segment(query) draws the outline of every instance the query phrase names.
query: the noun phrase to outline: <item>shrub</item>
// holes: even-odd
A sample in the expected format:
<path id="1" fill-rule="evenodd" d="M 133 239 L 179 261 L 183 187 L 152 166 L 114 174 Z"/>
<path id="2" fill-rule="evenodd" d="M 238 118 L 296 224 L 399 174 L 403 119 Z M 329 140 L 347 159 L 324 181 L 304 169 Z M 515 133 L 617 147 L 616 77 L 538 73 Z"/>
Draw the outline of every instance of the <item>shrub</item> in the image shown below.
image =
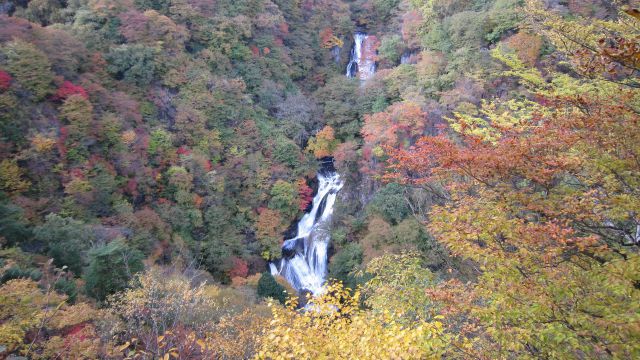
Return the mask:
<path id="1" fill-rule="evenodd" d="M 143 257 L 142 253 L 137 250 L 129 248 L 120 237 L 119 238 L 107 244 L 92 250 L 89 253 L 90 260 L 89 265 L 85 278 L 86 283 L 85 287 L 87 294 L 103 302 L 107 296 L 122 290 L 126 288 L 133 275 L 144 268 L 142 261 Z"/>
<path id="2" fill-rule="evenodd" d="M 363 252 L 362 247 L 358 244 L 352 243 L 346 245 L 343 249 L 335 254 L 331 259 L 329 266 L 329 272 L 331 277 L 344 283 L 346 287 L 354 289 L 357 284 L 357 279 L 350 273 L 362 263 L 363 257 Z"/>
<path id="3" fill-rule="evenodd" d="M 78 291 L 76 283 L 73 279 L 61 278 L 54 283 L 54 289 L 60 293 L 66 294 L 68 297 L 68 302 L 74 304 L 77 297 Z"/>
<path id="4" fill-rule="evenodd" d="M 30 279 L 34 281 L 38 281 L 42 278 L 42 273 L 37 269 L 23 269 L 14 266 L 8 269 L 4 272 L 0 278 L 0 284 L 4 284 L 10 280 L 17 279 Z"/>
<path id="5" fill-rule="evenodd" d="M 257 291 L 258 296 L 264 298 L 273 298 L 284 304 L 286 300 L 287 296 L 284 286 L 281 286 L 271 274 L 265 271 L 258 282 Z"/>

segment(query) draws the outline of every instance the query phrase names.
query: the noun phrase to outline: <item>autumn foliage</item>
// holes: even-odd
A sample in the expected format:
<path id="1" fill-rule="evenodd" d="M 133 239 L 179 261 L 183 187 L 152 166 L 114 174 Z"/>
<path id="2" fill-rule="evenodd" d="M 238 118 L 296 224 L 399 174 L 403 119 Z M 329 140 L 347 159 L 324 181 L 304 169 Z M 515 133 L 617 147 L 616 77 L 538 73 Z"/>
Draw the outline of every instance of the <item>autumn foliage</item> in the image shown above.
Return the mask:
<path id="1" fill-rule="evenodd" d="M 4 71 L 0 70 L 0 90 L 3 91 L 7 90 L 10 87 L 12 79 L 11 75 Z"/>
<path id="2" fill-rule="evenodd" d="M 507 54 L 495 53 L 514 68 L 510 73 L 526 83 L 537 102 L 529 102 L 524 114 L 517 105 L 494 104 L 483 107 L 484 120 L 461 116 L 451 120 L 455 133 L 420 138 L 410 149 L 386 147 L 390 157 L 387 179 L 417 186 L 443 185 L 450 201 L 429 211 L 429 229 L 451 252 L 482 264 L 482 276 L 469 290 L 475 301 L 457 305 L 458 314 L 466 313 L 470 327 L 481 329 L 483 335 L 475 338 L 477 351 L 500 358 L 507 353 L 531 354 L 533 350 L 552 357 L 573 357 L 577 350 L 598 358 L 606 353 L 621 357 L 630 357 L 639 350 L 633 343 L 635 321 L 630 316 L 621 321 L 618 314 L 636 312 L 639 294 L 634 284 L 638 280 L 629 271 L 637 266 L 640 258 L 628 248 L 638 243 L 636 210 L 639 204 L 632 194 L 640 172 L 636 155 L 639 138 L 637 113 L 630 104 L 636 95 L 634 90 L 602 81 L 566 79 L 545 87 L 541 73 L 523 66 Z M 577 93 L 569 90 L 579 83 L 587 87 Z M 605 330 L 614 327 L 621 331 Z"/>
<path id="3" fill-rule="evenodd" d="M 334 150 L 337 145 L 337 141 L 335 138 L 335 130 L 330 126 L 328 125 L 318 132 L 314 138 L 310 139 L 307 148 L 307 150 L 313 153 L 316 158 L 321 158 L 331 156 Z"/>
<path id="4" fill-rule="evenodd" d="M 59 100 L 63 101 L 72 95 L 78 95 L 84 98 L 84 99 L 88 99 L 88 94 L 83 87 L 79 85 L 75 85 L 69 81 L 65 81 L 57 90 L 53 97 L 55 100 Z"/>

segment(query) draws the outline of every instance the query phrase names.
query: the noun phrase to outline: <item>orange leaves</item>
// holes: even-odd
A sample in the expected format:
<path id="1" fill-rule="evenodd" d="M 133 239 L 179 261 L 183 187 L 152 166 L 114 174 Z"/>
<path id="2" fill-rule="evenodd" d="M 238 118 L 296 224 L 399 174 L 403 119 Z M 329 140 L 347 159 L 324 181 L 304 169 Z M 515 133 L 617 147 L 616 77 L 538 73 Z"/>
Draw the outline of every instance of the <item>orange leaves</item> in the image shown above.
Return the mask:
<path id="1" fill-rule="evenodd" d="M 418 136 L 422 135 L 426 126 L 425 118 L 426 114 L 421 109 L 418 105 L 410 102 L 403 102 L 391 105 L 383 112 L 377 113 L 370 115 L 365 115 L 365 123 L 361 131 L 367 147 L 373 151 L 373 154 L 379 157 L 383 154 L 382 149 L 385 147 L 399 147 L 401 148 L 410 143 Z"/>
<path id="2" fill-rule="evenodd" d="M 506 42 L 509 47 L 515 50 L 521 61 L 530 66 L 534 66 L 540 54 L 543 43 L 542 37 L 522 31 L 521 31 L 509 38 Z"/>
<path id="3" fill-rule="evenodd" d="M 320 31 L 319 35 L 322 49 L 323 48 L 331 48 L 335 46 L 340 47 L 344 46 L 343 45 L 343 41 L 334 35 L 333 30 L 330 28 L 325 28 Z"/>
<path id="4" fill-rule="evenodd" d="M 317 133 L 315 137 L 310 139 L 307 148 L 307 150 L 313 153 L 316 158 L 320 158 L 324 157 L 331 156 L 334 150 L 337 145 L 337 141 L 335 138 L 335 134 L 334 130 L 331 126 L 327 125 L 322 130 Z"/>
<path id="5" fill-rule="evenodd" d="M 575 135 L 565 131 L 555 122 L 549 122 L 536 128 L 527 134 L 516 130 L 503 130 L 500 140 L 495 143 L 484 141 L 473 135 L 463 135 L 464 144 L 456 144 L 445 135 L 420 138 L 416 145 L 406 150 L 400 149 L 390 150 L 390 168 L 397 172 L 386 176 L 398 177 L 398 171 L 405 174 L 412 173 L 413 181 L 419 183 L 424 182 L 426 177 L 438 174 L 468 177 L 478 182 L 492 187 L 496 182 L 513 177 L 522 177 L 540 184 L 548 184 L 566 172 L 576 170 L 580 164 L 578 160 L 567 153 L 578 139 Z"/>
<path id="6" fill-rule="evenodd" d="M 462 132 L 455 141 L 446 135 L 419 138 L 415 145 L 407 149 L 392 143 L 384 148 L 389 157 L 386 179 L 417 185 L 438 181 L 446 187 L 455 201 L 455 206 L 432 209 L 430 230 L 456 254 L 482 261 L 489 259 L 507 261 L 514 259 L 544 263 L 556 261 L 567 251 L 601 252 L 602 240 L 597 232 L 580 233 L 575 228 L 584 229 L 585 224 L 602 224 L 607 221 L 606 215 L 627 218 L 633 206 L 627 195 L 616 194 L 635 181 L 623 174 L 640 171 L 637 165 L 630 162 L 639 139 L 636 132 L 628 130 L 637 127 L 638 117 L 630 110 L 606 99 L 582 97 L 571 99 L 557 99 L 547 102 L 548 114 L 518 121 L 514 127 L 490 126 L 498 135 L 494 141 L 484 140 L 479 136 Z M 396 134 L 369 118 L 364 132 L 365 140 L 387 140 Z M 576 104 L 582 108 L 584 112 L 565 112 Z M 598 191 L 587 188 L 588 184 L 598 185 Z"/>
<path id="7" fill-rule="evenodd" d="M 282 221 L 280 212 L 278 210 L 274 210 L 267 208 L 259 208 L 259 214 L 256 231 L 259 237 L 278 237 L 280 232 L 280 225 Z"/>
<path id="8" fill-rule="evenodd" d="M 283 225 L 283 218 L 280 211 L 267 208 L 262 208 L 258 210 L 259 214 L 256 225 L 256 237 L 257 237 L 262 249 L 262 257 L 268 260 L 277 258 L 280 253 L 280 249 L 282 238 L 282 232 L 286 229 Z"/>

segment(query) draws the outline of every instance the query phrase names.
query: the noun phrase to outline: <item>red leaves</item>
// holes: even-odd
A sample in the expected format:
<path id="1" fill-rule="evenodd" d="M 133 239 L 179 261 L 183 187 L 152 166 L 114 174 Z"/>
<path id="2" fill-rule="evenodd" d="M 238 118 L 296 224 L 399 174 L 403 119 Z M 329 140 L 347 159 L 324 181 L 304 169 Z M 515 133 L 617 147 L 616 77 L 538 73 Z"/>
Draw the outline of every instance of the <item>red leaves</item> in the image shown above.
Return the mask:
<path id="1" fill-rule="evenodd" d="M 12 79 L 11 75 L 6 72 L 2 70 L 0 70 L 0 91 L 5 91 L 10 87 Z"/>
<path id="2" fill-rule="evenodd" d="M 289 25 L 285 22 L 283 22 L 278 25 L 279 30 L 282 35 L 287 35 L 289 32 Z"/>
<path id="3" fill-rule="evenodd" d="M 137 189 L 137 182 L 135 178 L 132 178 L 128 180 L 125 187 L 125 192 L 133 196 L 135 196 L 138 194 Z"/>
<path id="4" fill-rule="evenodd" d="M 192 153 L 191 150 L 188 149 L 183 146 L 180 146 L 176 151 L 177 154 L 180 155 L 188 156 L 189 155 Z"/>
<path id="5" fill-rule="evenodd" d="M 237 277 L 246 278 L 248 274 L 248 266 L 247 262 L 237 257 L 234 257 L 231 259 L 232 265 L 231 269 L 228 272 L 229 277 L 233 279 Z"/>
<path id="6" fill-rule="evenodd" d="M 368 145 L 373 146 L 377 145 L 386 146 L 395 146 L 405 141 L 409 141 L 417 136 L 422 135 L 425 127 L 425 119 L 426 115 L 417 104 L 407 102 L 397 103 L 390 106 L 383 112 L 377 113 L 370 115 L 365 115 L 365 124 L 362 130 L 362 134 Z"/>
<path id="7" fill-rule="evenodd" d="M 79 85 L 75 85 L 69 81 L 65 81 L 56 92 L 54 96 L 53 95 L 53 100 L 63 100 L 67 99 L 70 95 L 81 95 L 84 99 L 88 99 L 88 95 L 86 91 L 83 87 Z"/>
<path id="8" fill-rule="evenodd" d="M 305 211 L 310 203 L 312 202 L 313 198 L 313 190 L 309 187 L 304 179 L 299 179 L 296 184 L 298 189 L 299 201 L 299 207 L 300 211 Z"/>
<path id="9" fill-rule="evenodd" d="M 575 159 L 565 154 L 578 139 L 576 135 L 559 126 L 560 122 L 551 121 L 526 133 L 504 130 L 500 139 L 495 143 L 484 141 L 472 135 L 462 135 L 464 144 L 457 144 L 444 135 L 433 137 L 424 137 L 418 140 L 415 146 L 407 150 L 389 148 L 391 169 L 400 172 L 386 176 L 397 178 L 399 173 L 410 174 L 414 182 L 423 183 L 431 180 L 431 176 L 441 177 L 450 175 L 470 177 L 487 185 L 508 178 L 526 178 L 540 184 L 549 184 L 557 177 L 570 170 L 576 169 L 579 165 Z"/>

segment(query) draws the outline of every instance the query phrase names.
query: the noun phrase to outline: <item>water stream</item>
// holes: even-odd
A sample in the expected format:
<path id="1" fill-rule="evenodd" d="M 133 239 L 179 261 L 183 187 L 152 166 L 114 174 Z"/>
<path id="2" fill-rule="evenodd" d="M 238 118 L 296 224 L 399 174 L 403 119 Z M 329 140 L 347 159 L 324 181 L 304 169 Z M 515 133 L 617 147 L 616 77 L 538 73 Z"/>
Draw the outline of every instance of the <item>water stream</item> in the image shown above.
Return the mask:
<path id="1" fill-rule="evenodd" d="M 311 292 L 315 295 L 321 293 L 327 275 L 328 253 L 330 238 L 330 223 L 337 194 L 344 184 L 332 165 L 332 159 L 330 164 L 324 164 L 317 176 L 319 183 L 318 191 L 313 200 L 311 211 L 305 214 L 298 223 L 296 236 L 291 239 L 285 240 L 282 247 L 283 258 L 277 262 L 271 263 L 270 268 L 272 275 L 282 275 L 297 291 L 306 290 Z"/>

